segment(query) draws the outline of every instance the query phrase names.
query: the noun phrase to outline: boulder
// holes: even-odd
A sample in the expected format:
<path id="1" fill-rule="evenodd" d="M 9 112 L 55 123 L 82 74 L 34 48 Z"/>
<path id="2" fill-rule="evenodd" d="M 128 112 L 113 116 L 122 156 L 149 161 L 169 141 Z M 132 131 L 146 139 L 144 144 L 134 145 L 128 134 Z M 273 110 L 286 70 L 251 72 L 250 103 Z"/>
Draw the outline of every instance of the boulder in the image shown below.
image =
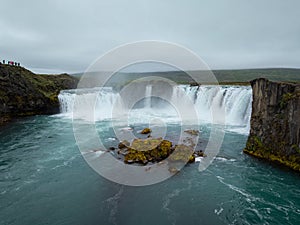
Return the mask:
<path id="1" fill-rule="evenodd" d="M 130 146 L 130 143 L 128 141 L 124 140 L 118 144 L 118 148 L 121 149 L 126 148 Z"/>
<path id="2" fill-rule="evenodd" d="M 149 134 L 153 131 L 149 128 L 144 128 L 141 132 L 141 134 Z"/>

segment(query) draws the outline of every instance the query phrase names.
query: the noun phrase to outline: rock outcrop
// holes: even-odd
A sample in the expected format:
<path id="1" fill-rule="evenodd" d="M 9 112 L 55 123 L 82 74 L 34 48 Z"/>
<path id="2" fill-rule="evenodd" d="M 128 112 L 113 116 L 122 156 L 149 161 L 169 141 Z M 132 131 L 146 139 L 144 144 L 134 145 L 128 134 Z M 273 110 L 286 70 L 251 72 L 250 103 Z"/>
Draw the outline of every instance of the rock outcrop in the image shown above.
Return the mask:
<path id="1" fill-rule="evenodd" d="M 195 162 L 196 157 L 207 157 L 202 150 L 198 151 L 195 151 L 195 141 L 197 140 L 200 133 L 198 130 L 186 130 L 182 138 L 181 142 L 175 145 L 171 141 L 161 138 L 163 137 L 155 138 L 150 137 L 144 138 L 139 138 L 135 139 L 130 142 L 126 140 L 121 141 L 118 145 L 118 147 L 110 147 L 108 151 L 113 153 L 117 158 L 127 164 L 147 165 L 148 163 L 152 164 L 161 163 L 167 163 L 169 167 L 169 172 L 178 172 L 181 166 L 187 163 L 191 163 Z M 148 127 L 143 130 L 149 129 Z"/>
<path id="2" fill-rule="evenodd" d="M 193 151 L 195 150 L 190 146 L 182 144 L 173 146 L 172 142 L 165 140 L 161 138 L 148 138 L 146 139 L 134 139 L 130 146 L 129 142 L 125 141 L 120 142 L 119 147 L 117 154 L 120 155 L 120 154 L 124 156 L 124 162 L 128 164 L 135 163 L 145 165 L 149 162 L 153 163 L 157 163 L 167 158 L 171 162 L 176 162 L 178 161 L 183 163 L 187 163 L 187 162 L 191 163 L 195 161 L 195 157 L 199 154 Z M 129 144 L 125 147 L 124 143 L 128 143 Z"/>
<path id="3" fill-rule="evenodd" d="M 22 67 L 13 66 L 0 64 L 0 125 L 14 118 L 24 116 L 40 114 L 53 114 L 59 112 L 59 106 L 58 95 L 60 90 L 76 88 L 78 81 L 77 79 L 66 74 L 56 75 L 37 75 Z"/>
<path id="4" fill-rule="evenodd" d="M 266 159 L 272 161 L 285 165 L 295 170 L 300 171 L 300 84 L 273 82 L 262 78 L 251 81 L 251 84 L 253 92 L 253 96 L 250 134 L 244 152 L 253 156 Z"/>

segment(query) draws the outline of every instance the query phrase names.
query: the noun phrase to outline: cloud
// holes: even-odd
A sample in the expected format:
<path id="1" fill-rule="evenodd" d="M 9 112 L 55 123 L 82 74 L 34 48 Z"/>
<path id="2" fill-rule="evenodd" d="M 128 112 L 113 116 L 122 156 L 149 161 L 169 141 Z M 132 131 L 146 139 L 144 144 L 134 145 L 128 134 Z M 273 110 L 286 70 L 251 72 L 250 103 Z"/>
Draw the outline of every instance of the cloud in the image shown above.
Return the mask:
<path id="1" fill-rule="evenodd" d="M 138 0 L 126 1 L 116 0 L 106 1 L 92 0 L 82 1 L 60 0 L 37 1 L 29 0 L 25 1 L 11 0 L 1 3 L 0 14 L 0 58 L 10 59 L 20 61 L 23 65 L 36 71 L 78 72 L 83 71 L 98 57 L 116 46 L 130 42 L 142 40 L 162 40 L 176 43 L 186 46 L 203 58 L 210 67 L 215 68 L 285 67 L 300 67 L 299 59 L 300 55 L 300 15 L 297 11 L 300 7 L 300 0 L 251 0 L 193 0 L 186 2 L 178 0 Z"/>

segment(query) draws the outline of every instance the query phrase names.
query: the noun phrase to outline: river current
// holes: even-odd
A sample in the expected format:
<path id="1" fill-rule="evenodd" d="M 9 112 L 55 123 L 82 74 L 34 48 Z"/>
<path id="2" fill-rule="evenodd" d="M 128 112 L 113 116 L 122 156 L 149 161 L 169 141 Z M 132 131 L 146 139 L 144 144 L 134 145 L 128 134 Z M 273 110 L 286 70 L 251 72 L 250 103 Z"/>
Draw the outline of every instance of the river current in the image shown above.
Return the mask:
<path id="1" fill-rule="evenodd" d="M 251 87 L 226 86 L 216 91 L 212 86 L 202 86 L 203 92 L 197 87 L 182 86 L 174 89 L 171 98 L 181 98 L 179 88 L 191 98 L 196 109 L 202 116 L 199 121 L 200 139 L 203 144 L 207 142 L 212 128 L 220 126 L 206 110 L 206 102 L 214 102 L 218 105 L 226 104 L 226 123 L 223 127 L 225 134 L 221 147 L 216 157 L 207 169 L 199 173 L 198 169 L 201 159 L 184 167 L 179 173 L 164 181 L 153 185 L 137 187 L 127 186 L 112 182 L 102 177 L 88 166 L 77 147 L 73 132 L 72 115 L 74 100 L 76 96 L 86 102 L 95 95 L 99 95 L 99 91 L 85 90 L 79 94 L 73 91 L 62 91 L 60 97 L 62 114 L 50 116 L 35 116 L 15 121 L 0 130 L 0 224 L 120 224 L 125 225 L 176 224 L 180 225 L 205 224 L 209 225 L 224 224 L 300 224 L 300 179 L 297 173 L 251 157 L 242 153 L 247 140 L 251 110 Z M 164 107 L 162 100 L 146 98 L 135 106 L 126 122 L 118 121 L 115 129 L 123 129 L 129 126 L 138 131 L 149 124 L 157 116 L 163 117 L 168 125 L 169 136 L 175 135 L 182 127 L 176 115 Z M 109 120 L 110 106 L 119 97 L 110 89 L 101 92 L 96 107 L 95 126 L 106 146 L 115 146 L 117 142 L 112 126 L 113 121 Z M 146 96 L 150 96 L 152 87 L 144 88 Z M 74 118 L 86 121 L 85 112 L 77 114 L 83 118 Z"/>

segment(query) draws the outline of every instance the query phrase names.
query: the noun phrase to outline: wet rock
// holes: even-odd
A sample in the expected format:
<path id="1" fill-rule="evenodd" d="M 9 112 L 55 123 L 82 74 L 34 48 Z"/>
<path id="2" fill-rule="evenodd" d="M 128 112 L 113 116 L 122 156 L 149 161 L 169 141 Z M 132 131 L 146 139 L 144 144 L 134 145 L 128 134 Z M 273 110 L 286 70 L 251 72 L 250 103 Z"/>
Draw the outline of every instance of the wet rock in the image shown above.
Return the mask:
<path id="1" fill-rule="evenodd" d="M 130 160 L 137 163 L 145 165 L 149 162 L 153 162 L 154 163 L 159 162 L 164 159 L 168 157 L 172 152 L 173 151 L 172 146 L 172 142 L 160 138 L 156 139 L 135 139 L 132 143 L 128 148 L 123 161 L 127 162 Z"/>
<path id="2" fill-rule="evenodd" d="M 170 167 L 168 170 L 170 171 L 168 172 L 175 174 L 179 172 L 179 170 L 178 169 L 174 167 Z"/>
<path id="3" fill-rule="evenodd" d="M 134 160 L 130 159 L 126 160 L 125 158 L 124 162 L 127 164 L 130 164 L 134 163 Z"/>
<path id="4" fill-rule="evenodd" d="M 191 163 L 195 162 L 195 158 L 196 156 L 194 150 L 191 146 L 184 145 L 184 144 L 173 146 L 171 141 L 165 140 L 161 138 L 155 139 L 136 139 L 132 141 L 131 145 L 126 148 L 118 150 L 118 154 L 124 154 L 124 163 L 135 163 L 139 164 L 144 165 L 148 164 L 149 162 L 154 163 L 159 163 L 166 159 L 167 159 L 167 162 L 173 163 Z"/>
<path id="5" fill-rule="evenodd" d="M 117 153 L 122 155 L 125 156 L 128 152 L 127 148 L 124 148 L 119 150 L 118 149 Z"/>
<path id="6" fill-rule="evenodd" d="M 202 150 L 198 151 L 195 151 L 195 155 L 199 157 L 205 157 L 206 156 Z"/>
<path id="7" fill-rule="evenodd" d="M 124 140 L 118 144 L 118 148 L 121 149 L 126 148 L 130 146 L 130 143 L 128 141 Z"/>
<path id="8" fill-rule="evenodd" d="M 199 133 L 199 130 L 186 130 L 183 132 L 185 132 L 191 135 L 195 135 L 195 136 L 199 135 L 200 131 Z"/>
<path id="9" fill-rule="evenodd" d="M 175 146 L 175 151 L 170 155 L 171 156 L 167 159 L 174 162 L 176 161 L 185 162 L 193 162 L 195 161 L 194 152 L 193 148 L 192 148 L 189 146 L 187 146 L 182 144 L 180 145 Z"/>
<path id="10" fill-rule="evenodd" d="M 188 163 L 192 163 L 195 162 L 195 156 L 193 155 L 192 154 L 189 158 Z"/>
<path id="11" fill-rule="evenodd" d="M 143 152 L 141 152 L 133 150 L 129 150 L 129 152 L 125 155 L 124 160 L 125 164 L 127 162 L 134 162 L 144 164 L 145 161 L 147 161 L 147 159 Z"/>
<path id="12" fill-rule="evenodd" d="M 153 131 L 149 128 L 144 128 L 141 132 L 141 134 L 149 134 Z"/>
<path id="13" fill-rule="evenodd" d="M 144 160 L 143 159 L 142 164 L 146 165 L 148 162 L 148 160 Z"/>

